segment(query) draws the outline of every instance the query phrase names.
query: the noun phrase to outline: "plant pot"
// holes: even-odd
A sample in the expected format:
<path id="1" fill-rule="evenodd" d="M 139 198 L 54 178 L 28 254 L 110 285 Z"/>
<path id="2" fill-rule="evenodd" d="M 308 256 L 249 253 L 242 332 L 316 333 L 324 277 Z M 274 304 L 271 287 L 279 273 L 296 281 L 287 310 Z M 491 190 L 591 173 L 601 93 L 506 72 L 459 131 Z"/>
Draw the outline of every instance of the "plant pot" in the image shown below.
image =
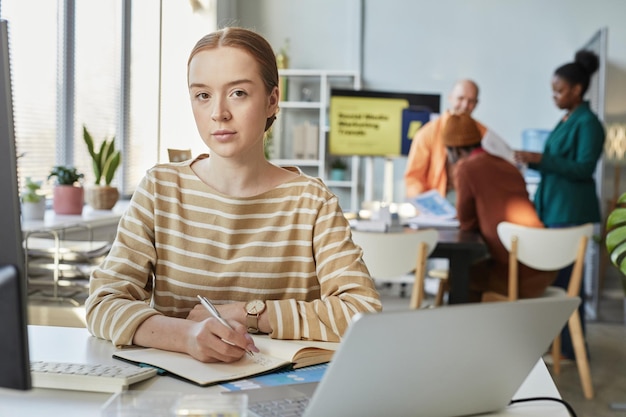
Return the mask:
<path id="1" fill-rule="evenodd" d="M 84 203 L 84 190 L 82 186 L 64 185 L 56 185 L 53 190 L 53 209 L 56 214 L 75 215 L 81 215 Z"/>
<path id="2" fill-rule="evenodd" d="M 330 179 L 334 181 L 341 181 L 345 180 L 345 176 L 346 170 L 342 169 L 338 169 L 334 168 L 336 169 L 332 169 L 330 175 Z"/>
<path id="3" fill-rule="evenodd" d="M 109 210 L 113 208 L 119 199 L 119 192 L 117 188 L 118 187 L 93 185 L 86 188 L 85 197 L 86 202 L 93 208 L 97 210 Z"/>
<path id="4" fill-rule="evenodd" d="M 43 197 L 40 201 L 36 202 L 23 202 L 21 206 L 22 221 L 43 220 L 45 216 L 46 202 Z"/>

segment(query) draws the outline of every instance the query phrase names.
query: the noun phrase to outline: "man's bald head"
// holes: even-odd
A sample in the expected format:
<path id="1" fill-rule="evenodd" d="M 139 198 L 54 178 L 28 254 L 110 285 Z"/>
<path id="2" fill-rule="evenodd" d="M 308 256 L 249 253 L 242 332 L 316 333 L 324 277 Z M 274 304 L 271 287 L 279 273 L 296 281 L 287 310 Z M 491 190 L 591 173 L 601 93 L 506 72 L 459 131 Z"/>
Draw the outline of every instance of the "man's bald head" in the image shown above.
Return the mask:
<path id="1" fill-rule="evenodd" d="M 478 102 L 479 87 L 474 81 L 467 79 L 462 79 L 457 81 L 452 89 L 448 98 L 450 106 L 449 111 L 453 114 L 466 114 L 471 115 Z"/>

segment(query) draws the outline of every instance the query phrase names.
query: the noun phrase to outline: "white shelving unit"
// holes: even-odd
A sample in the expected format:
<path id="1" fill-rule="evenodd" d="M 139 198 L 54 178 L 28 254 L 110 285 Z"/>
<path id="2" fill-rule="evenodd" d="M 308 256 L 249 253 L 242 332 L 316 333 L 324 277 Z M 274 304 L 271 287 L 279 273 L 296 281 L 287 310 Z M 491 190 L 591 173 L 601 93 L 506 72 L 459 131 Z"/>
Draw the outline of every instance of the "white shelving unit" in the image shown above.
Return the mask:
<path id="1" fill-rule="evenodd" d="M 272 141 L 271 158 L 274 163 L 284 166 L 288 165 L 300 167 L 306 173 L 320 178 L 338 195 L 343 211 L 358 211 L 359 157 L 344 157 L 348 165 L 347 179 L 342 181 L 329 181 L 329 159 L 333 157 L 327 153 L 327 146 L 330 87 L 359 90 L 361 86 L 360 73 L 353 71 L 347 71 L 283 69 L 278 72 L 282 79 L 281 85 L 287 85 L 280 102 L 280 112 L 272 130 Z M 301 129 L 304 124 L 310 136 L 294 134 L 294 128 Z M 300 144 L 304 144 L 308 151 L 303 156 Z M 306 138 L 298 141 L 296 137 Z"/>

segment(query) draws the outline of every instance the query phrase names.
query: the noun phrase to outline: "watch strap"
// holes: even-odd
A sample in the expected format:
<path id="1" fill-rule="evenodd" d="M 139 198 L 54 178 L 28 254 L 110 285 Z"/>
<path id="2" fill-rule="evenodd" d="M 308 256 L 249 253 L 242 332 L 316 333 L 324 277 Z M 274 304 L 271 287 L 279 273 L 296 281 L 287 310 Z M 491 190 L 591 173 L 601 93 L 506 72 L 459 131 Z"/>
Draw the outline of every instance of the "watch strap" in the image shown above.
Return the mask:
<path id="1" fill-rule="evenodd" d="M 258 325 L 258 320 L 259 314 L 253 314 L 247 313 L 246 318 L 246 325 L 248 333 L 252 333 L 254 334 L 259 332 Z"/>

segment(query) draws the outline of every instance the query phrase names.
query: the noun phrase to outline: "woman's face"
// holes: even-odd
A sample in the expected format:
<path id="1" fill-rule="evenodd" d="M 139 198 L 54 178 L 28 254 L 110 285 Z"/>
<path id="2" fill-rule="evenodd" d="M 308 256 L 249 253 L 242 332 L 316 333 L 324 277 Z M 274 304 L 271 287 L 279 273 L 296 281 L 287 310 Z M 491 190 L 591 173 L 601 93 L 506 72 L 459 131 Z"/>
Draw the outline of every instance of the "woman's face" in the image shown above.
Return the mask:
<path id="1" fill-rule="evenodd" d="M 204 142 L 211 150 L 212 155 L 218 155 L 225 158 L 246 158 L 256 152 L 263 154 L 263 137 L 267 119 L 276 113 L 278 102 L 278 89 L 274 88 L 269 96 L 261 77 L 258 64 L 251 55 L 242 49 L 230 47 L 219 47 L 219 48 L 198 52 L 192 59 L 189 65 L 189 92 L 194 116 L 198 130 Z"/>
<path id="2" fill-rule="evenodd" d="M 556 105 L 559 109 L 563 109 L 570 110 L 577 106 L 581 102 L 580 93 L 581 85 L 573 85 L 555 74 L 552 79 L 553 98 Z"/>

